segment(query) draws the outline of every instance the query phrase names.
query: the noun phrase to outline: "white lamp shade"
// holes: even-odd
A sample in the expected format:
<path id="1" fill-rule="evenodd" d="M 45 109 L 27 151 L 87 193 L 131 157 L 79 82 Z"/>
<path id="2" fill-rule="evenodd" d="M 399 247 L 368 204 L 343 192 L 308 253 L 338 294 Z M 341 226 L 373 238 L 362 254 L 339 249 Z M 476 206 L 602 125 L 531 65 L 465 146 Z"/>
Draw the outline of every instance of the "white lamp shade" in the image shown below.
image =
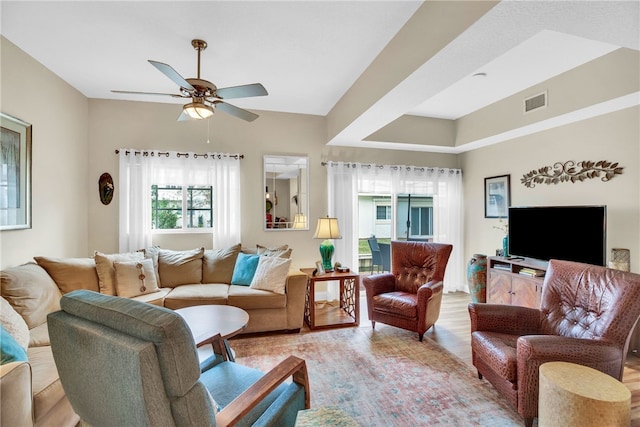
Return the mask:
<path id="1" fill-rule="evenodd" d="M 341 238 L 338 222 L 337 218 L 324 217 L 326 218 L 319 218 L 314 236 L 314 238 L 321 239 L 337 239 Z"/>
<path id="2" fill-rule="evenodd" d="M 294 216 L 294 220 L 292 228 L 295 229 L 307 229 L 307 219 L 306 215 L 302 214 L 297 214 Z"/>
<path id="3" fill-rule="evenodd" d="M 205 119 L 210 117 L 214 114 L 213 108 L 203 103 L 197 102 L 187 104 L 183 107 L 183 111 L 190 117 L 194 119 Z"/>

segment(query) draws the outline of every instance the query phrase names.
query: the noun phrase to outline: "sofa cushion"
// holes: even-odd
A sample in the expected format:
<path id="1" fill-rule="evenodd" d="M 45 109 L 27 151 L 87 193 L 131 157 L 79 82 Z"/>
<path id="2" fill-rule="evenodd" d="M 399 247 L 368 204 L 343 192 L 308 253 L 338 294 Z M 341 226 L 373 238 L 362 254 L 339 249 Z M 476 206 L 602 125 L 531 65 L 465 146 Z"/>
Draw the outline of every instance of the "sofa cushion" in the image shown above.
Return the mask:
<path id="1" fill-rule="evenodd" d="M 138 301 L 146 302 L 150 304 L 160 306 L 164 306 L 164 299 L 174 288 L 159 288 L 156 292 L 145 294 L 134 297 L 131 298 Z"/>
<path id="2" fill-rule="evenodd" d="M 202 276 L 204 248 L 190 250 L 178 251 L 160 249 L 158 253 L 158 269 L 160 280 L 161 287 L 173 287 L 186 284 L 202 283 Z"/>
<path id="3" fill-rule="evenodd" d="M 104 254 L 98 251 L 94 252 L 94 258 L 99 281 L 99 292 L 108 295 L 116 295 L 115 282 L 115 271 L 113 263 L 117 261 L 120 262 L 143 259 L 145 258 L 145 254 L 142 252 L 135 252 L 111 254 Z"/>
<path id="4" fill-rule="evenodd" d="M 290 258 L 292 251 L 286 244 L 275 248 L 269 248 L 258 244 L 256 245 L 257 249 L 256 253 L 259 255 L 262 255 L 275 257 Z"/>
<path id="5" fill-rule="evenodd" d="M 62 386 L 50 346 L 28 348 L 27 352 L 32 371 L 32 384 L 34 425 L 51 425 L 51 423 L 44 423 L 43 420 L 49 419 L 51 412 L 61 401 L 65 401 L 66 397 Z"/>
<path id="6" fill-rule="evenodd" d="M 285 284 L 291 263 L 291 259 L 272 256 L 260 256 L 257 268 L 254 276 L 250 285 L 251 288 L 269 291 L 281 294 L 285 294 Z"/>
<path id="7" fill-rule="evenodd" d="M 34 258 L 38 264 L 44 268 L 54 281 L 63 295 L 74 290 L 85 289 L 99 292 L 99 281 L 95 262 L 93 258 L 65 258 L 43 257 L 39 256 Z"/>
<path id="8" fill-rule="evenodd" d="M 0 324 L 18 343 L 21 347 L 25 349 L 28 347 L 30 338 L 28 326 L 24 320 L 15 310 L 6 299 L 0 297 Z"/>
<path id="9" fill-rule="evenodd" d="M 228 248 L 213 250 L 205 250 L 203 260 L 203 272 L 202 283 L 223 283 L 230 284 L 232 277 L 237 257 L 241 249 L 241 243 Z"/>
<path id="10" fill-rule="evenodd" d="M 116 261 L 113 263 L 115 272 L 116 282 L 115 281 L 117 296 L 129 298 L 145 294 L 156 292 L 159 290 L 156 280 L 153 263 L 151 259 L 141 259 L 129 261 Z"/>
<path id="11" fill-rule="evenodd" d="M 257 268 L 260 256 L 250 254 L 240 253 L 237 257 L 231 281 L 231 285 L 241 285 L 248 286 L 251 284 Z"/>
<path id="12" fill-rule="evenodd" d="M 0 364 L 4 364 L 19 361 L 27 361 L 27 354 L 25 348 L 19 344 L 13 336 L 0 324 Z"/>
<path id="13" fill-rule="evenodd" d="M 219 304 L 223 305 L 227 304 L 229 285 L 225 284 L 192 284 L 188 285 L 182 285 L 173 289 L 165 298 L 164 302 L 164 306 L 174 310 L 195 305 L 212 304 Z"/>
<path id="14" fill-rule="evenodd" d="M 247 310 L 256 309 L 279 309 L 286 308 L 287 303 L 287 299 L 286 295 L 244 286 L 230 285 L 228 292 L 228 305 L 230 305 Z"/>
<path id="15" fill-rule="evenodd" d="M 50 346 L 50 340 L 47 323 L 43 323 L 43 324 L 29 330 L 30 336 L 29 347 Z"/>
<path id="16" fill-rule="evenodd" d="M 46 322 L 48 313 L 61 309 L 59 303 L 62 294 L 53 280 L 42 267 L 34 263 L 28 263 L 18 266 L 9 268 L 0 272 L 0 282 L 1 294 L 22 317 L 30 329 L 34 328 Z"/>

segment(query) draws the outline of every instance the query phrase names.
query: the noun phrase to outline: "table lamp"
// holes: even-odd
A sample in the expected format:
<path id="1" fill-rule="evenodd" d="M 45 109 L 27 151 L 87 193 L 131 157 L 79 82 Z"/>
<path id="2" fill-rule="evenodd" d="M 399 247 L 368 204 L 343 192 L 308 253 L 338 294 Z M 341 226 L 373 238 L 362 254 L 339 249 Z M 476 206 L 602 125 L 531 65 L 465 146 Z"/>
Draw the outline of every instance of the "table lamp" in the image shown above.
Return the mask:
<path id="1" fill-rule="evenodd" d="M 317 227 L 314 236 L 317 239 L 325 239 L 320 245 L 319 249 L 322 259 L 324 271 L 328 272 L 333 271 L 333 268 L 331 260 L 334 252 L 334 244 L 328 239 L 337 239 L 341 237 L 337 218 L 324 217 L 318 219 Z"/>
<path id="2" fill-rule="evenodd" d="M 306 215 L 302 214 L 298 213 L 300 214 L 295 214 L 292 228 L 295 229 L 307 229 L 307 219 Z"/>

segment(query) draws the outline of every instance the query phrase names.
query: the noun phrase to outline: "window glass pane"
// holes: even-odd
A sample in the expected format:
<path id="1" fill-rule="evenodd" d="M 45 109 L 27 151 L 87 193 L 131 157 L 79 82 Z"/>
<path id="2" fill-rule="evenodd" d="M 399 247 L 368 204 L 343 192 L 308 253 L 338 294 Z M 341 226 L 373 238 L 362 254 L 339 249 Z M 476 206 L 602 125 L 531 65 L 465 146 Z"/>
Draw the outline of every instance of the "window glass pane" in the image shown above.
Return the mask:
<path id="1" fill-rule="evenodd" d="M 152 229 L 178 229 L 182 228 L 182 188 L 178 186 L 162 187 L 155 185 L 152 188 Z"/>

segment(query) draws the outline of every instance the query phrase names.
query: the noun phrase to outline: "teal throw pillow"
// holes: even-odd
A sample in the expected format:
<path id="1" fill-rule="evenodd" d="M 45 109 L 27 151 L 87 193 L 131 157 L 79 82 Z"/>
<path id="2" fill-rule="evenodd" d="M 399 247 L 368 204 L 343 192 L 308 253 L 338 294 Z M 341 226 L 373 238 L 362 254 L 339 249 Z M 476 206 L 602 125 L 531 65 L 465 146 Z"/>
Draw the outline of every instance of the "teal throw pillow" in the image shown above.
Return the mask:
<path id="1" fill-rule="evenodd" d="M 0 324 L 0 349 L 1 357 L 0 364 L 4 364 L 16 361 L 27 361 L 28 359 L 25 349 L 19 344 L 11 334 L 9 334 Z"/>
<path id="2" fill-rule="evenodd" d="M 257 268 L 260 256 L 255 254 L 251 254 L 239 253 L 235 265 L 231 282 L 232 285 L 241 285 L 250 286 Z"/>

